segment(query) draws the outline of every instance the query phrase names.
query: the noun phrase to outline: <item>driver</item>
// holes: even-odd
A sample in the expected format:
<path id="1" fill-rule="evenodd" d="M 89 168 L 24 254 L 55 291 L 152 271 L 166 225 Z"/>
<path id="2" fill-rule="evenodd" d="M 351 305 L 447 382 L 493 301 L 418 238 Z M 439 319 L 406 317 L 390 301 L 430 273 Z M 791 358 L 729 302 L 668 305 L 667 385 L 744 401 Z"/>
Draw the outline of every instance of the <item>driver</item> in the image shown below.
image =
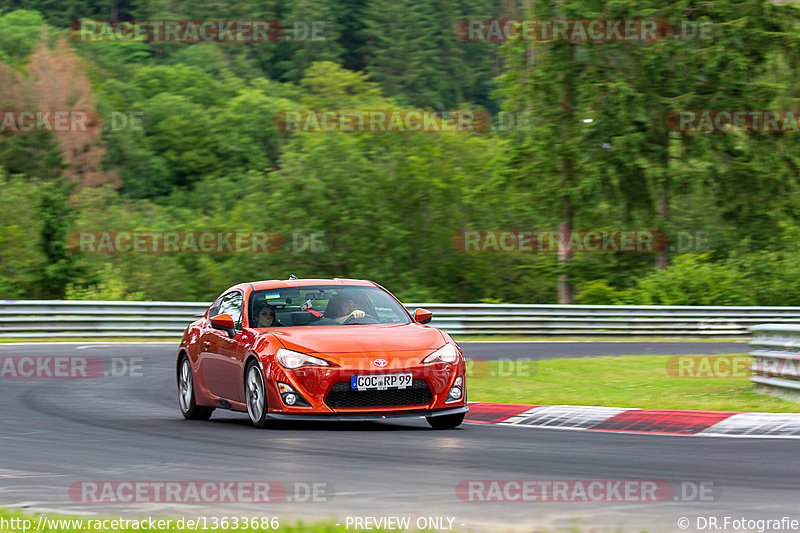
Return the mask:
<path id="1" fill-rule="evenodd" d="M 263 328 L 282 325 L 276 319 L 275 309 L 269 305 L 263 305 L 257 312 L 255 316 L 256 328 Z"/>
<path id="2" fill-rule="evenodd" d="M 363 318 L 366 313 L 362 310 L 358 309 L 355 300 L 348 296 L 337 295 L 329 302 L 325 310 L 324 317 L 329 318 L 341 324 L 345 323 L 349 319 L 356 319 Z"/>

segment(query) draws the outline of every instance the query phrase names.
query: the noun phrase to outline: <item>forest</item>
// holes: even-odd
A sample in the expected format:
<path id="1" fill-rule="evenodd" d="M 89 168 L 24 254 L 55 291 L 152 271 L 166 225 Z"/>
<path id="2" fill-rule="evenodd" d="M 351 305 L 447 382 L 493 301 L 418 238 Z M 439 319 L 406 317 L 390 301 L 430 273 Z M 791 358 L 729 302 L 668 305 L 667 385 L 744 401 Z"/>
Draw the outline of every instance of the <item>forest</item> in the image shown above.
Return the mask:
<path id="1" fill-rule="evenodd" d="M 0 0 L 0 299 L 59 299 L 209 301 L 230 285 L 248 280 L 344 277 L 375 280 L 406 302 L 453 302 L 708 305 L 800 305 L 800 152 L 800 85 L 800 7 L 792 2 L 757 0 L 678 1 L 650 0 L 296 0 Z M 127 25 L 157 21 L 265 21 L 281 30 L 260 39 L 182 40 L 102 31 L 102 20 Z M 195 236 L 203 232 L 241 234 L 270 243 L 262 249 L 152 249 L 81 247 L 86 237 Z M 639 21 L 639 38 L 573 38 L 578 29 L 524 32 L 534 21 Z M 625 250 L 619 242 L 629 234 L 659 246 Z M 593 235 L 611 235 L 599 250 L 587 245 Z M 26 131 L 24 117 L 35 117 L 36 126 Z"/>

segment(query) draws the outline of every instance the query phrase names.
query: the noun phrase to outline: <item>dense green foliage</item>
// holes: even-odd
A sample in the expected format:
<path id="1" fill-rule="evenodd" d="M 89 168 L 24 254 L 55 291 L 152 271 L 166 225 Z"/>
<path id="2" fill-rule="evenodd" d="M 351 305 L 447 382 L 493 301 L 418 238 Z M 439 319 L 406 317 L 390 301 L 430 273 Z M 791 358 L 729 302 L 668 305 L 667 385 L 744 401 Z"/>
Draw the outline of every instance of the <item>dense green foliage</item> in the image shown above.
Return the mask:
<path id="1" fill-rule="evenodd" d="M 800 8 L 757 0 L 702 2 L 542 0 L 533 3 L 480 0 L 308 0 L 293 2 L 250 0 L 8 0 L 0 4 L 0 109 L 96 109 L 106 122 L 101 134 L 80 136 L 49 133 L 0 133 L 0 298 L 41 298 L 209 300 L 234 282 L 289 276 L 366 278 L 377 281 L 407 301 L 476 301 L 674 304 L 800 305 L 800 276 L 798 177 L 800 133 L 764 132 L 697 134 L 669 131 L 667 116 L 685 109 L 799 109 L 800 90 L 794 83 L 800 57 Z M 669 39 L 652 42 L 466 42 L 456 34 L 458 21 L 469 18 L 658 19 L 709 24 L 711 39 Z M 75 20 L 217 19 L 280 19 L 288 29 L 321 21 L 324 39 L 252 43 L 79 42 L 69 39 L 68 26 Z M 525 126 L 477 132 L 366 132 L 294 133 L 282 131 L 272 119 L 285 110 L 389 109 L 481 110 Z M 463 252 L 453 242 L 460 230 L 660 230 L 672 237 L 671 248 L 658 253 L 536 253 Z M 79 253 L 67 246 L 68 237 L 82 231 L 183 231 L 208 230 L 280 232 L 286 248 L 276 253 Z M 127 117 L 129 127 L 109 127 L 118 116 Z"/>

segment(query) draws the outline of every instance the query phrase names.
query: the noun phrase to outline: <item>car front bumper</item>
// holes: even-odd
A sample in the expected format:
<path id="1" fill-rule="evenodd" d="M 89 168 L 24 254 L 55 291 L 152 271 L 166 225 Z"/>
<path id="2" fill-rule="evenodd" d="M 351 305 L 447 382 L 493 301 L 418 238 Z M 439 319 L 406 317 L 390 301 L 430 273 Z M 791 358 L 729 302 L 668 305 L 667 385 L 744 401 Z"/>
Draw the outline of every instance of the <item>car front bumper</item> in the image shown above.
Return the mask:
<path id="1" fill-rule="evenodd" d="M 285 369 L 274 361 L 264 364 L 264 374 L 267 395 L 268 417 L 300 417 L 286 419 L 331 420 L 352 420 L 369 417 L 374 420 L 397 416 L 415 417 L 434 416 L 438 413 L 449 413 L 466 406 L 466 383 L 460 400 L 447 401 L 448 394 L 457 378 L 465 376 L 466 371 L 463 359 L 454 364 L 442 363 L 418 364 L 419 355 L 399 359 L 395 356 L 395 364 L 383 369 L 365 368 L 365 364 L 372 363 L 361 354 L 354 354 L 353 361 L 347 361 L 348 366 L 325 367 L 303 367 L 296 369 Z M 355 375 L 392 373 L 411 372 L 415 385 L 406 389 L 411 397 L 407 402 L 391 402 L 371 401 L 373 397 L 367 396 L 363 402 L 353 397 L 354 391 L 350 387 L 351 378 Z M 278 383 L 288 384 L 308 405 L 286 405 L 278 390 Z M 338 401 L 330 401 L 335 389 Z M 425 385 L 425 391 L 419 388 L 420 383 Z"/>
<path id="2" fill-rule="evenodd" d="M 433 417 L 452 415 L 463 413 L 470 411 L 466 405 L 454 408 L 434 410 L 420 410 L 400 412 L 391 412 L 381 413 L 373 412 L 349 415 L 306 414 L 296 413 L 287 414 L 285 413 L 267 413 L 267 418 L 275 420 L 296 421 L 318 421 L 357 422 L 383 420 L 389 419 Z"/>

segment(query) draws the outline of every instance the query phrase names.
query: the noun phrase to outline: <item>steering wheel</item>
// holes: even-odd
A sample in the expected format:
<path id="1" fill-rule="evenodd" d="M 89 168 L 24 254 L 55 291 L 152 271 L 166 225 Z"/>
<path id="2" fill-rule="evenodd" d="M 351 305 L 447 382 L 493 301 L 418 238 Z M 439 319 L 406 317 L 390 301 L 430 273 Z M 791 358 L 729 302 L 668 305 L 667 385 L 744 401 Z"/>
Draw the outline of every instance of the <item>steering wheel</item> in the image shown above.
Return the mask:
<path id="1" fill-rule="evenodd" d="M 372 320 L 372 323 L 378 323 L 377 319 L 371 315 L 364 313 L 366 314 L 362 317 L 357 319 L 353 316 L 352 315 L 347 318 L 343 323 L 344 324 L 349 324 L 354 323 L 355 320 L 359 320 L 368 319 Z"/>

